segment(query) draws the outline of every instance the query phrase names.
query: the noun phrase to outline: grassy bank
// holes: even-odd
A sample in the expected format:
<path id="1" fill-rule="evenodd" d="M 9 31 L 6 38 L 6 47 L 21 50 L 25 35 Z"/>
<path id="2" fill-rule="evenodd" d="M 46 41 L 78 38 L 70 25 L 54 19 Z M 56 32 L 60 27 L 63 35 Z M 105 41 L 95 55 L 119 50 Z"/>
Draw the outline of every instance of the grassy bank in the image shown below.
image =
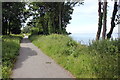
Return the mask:
<path id="1" fill-rule="evenodd" d="M 12 67 L 13 69 L 14 63 L 15 62 L 17 55 L 18 57 L 18 53 L 20 46 L 20 42 L 23 36 L 21 35 L 12 35 L 10 36 L 2 36 L 2 78 L 10 78 L 11 73 L 12 71 Z"/>
<path id="2" fill-rule="evenodd" d="M 117 78 L 118 76 L 118 54 L 120 50 L 118 46 L 120 46 L 120 40 L 112 41 L 98 41 L 94 42 L 89 46 L 82 45 L 76 42 L 71 38 L 67 36 L 54 34 L 52 35 L 45 36 L 41 36 L 33 35 L 35 36 L 30 36 L 30 40 L 45 53 L 49 56 L 53 58 L 56 62 L 62 66 L 67 70 L 71 72 L 75 77 L 80 78 Z"/>

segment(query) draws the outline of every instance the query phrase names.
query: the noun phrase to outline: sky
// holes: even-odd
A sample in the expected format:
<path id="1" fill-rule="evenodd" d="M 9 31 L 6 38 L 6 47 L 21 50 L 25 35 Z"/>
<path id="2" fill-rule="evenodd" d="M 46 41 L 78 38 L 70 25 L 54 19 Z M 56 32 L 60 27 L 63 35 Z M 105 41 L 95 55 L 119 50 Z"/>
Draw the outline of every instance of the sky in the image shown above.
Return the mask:
<path id="1" fill-rule="evenodd" d="M 91 0 L 93 1 L 89 0 L 85 0 L 84 3 L 84 5 L 82 5 L 74 7 L 74 10 L 72 15 L 70 16 L 72 16 L 72 20 L 70 20 L 70 24 L 68 24 L 66 30 L 67 28 L 67 32 L 76 33 L 96 33 L 98 29 L 98 0 Z M 114 4 L 114 1 L 109 0 L 107 10 L 108 8 L 107 13 L 108 11 L 107 18 L 107 33 L 108 33 L 110 29 L 110 25 L 112 13 Z M 115 27 L 113 32 L 116 33 L 118 33 L 118 26 Z"/>

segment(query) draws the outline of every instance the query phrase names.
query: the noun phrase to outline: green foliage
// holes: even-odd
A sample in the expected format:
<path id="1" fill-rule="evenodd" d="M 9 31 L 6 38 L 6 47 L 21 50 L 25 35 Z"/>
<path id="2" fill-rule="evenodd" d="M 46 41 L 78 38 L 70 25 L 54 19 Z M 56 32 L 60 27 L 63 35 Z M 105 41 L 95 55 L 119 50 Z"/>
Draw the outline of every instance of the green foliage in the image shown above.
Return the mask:
<path id="1" fill-rule="evenodd" d="M 38 34 L 39 30 L 38 28 L 34 27 L 32 28 L 31 29 L 31 34 L 33 35 Z"/>
<path id="2" fill-rule="evenodd" d="M 95 42 L 93 43 L 89 46 L 82 45 L 72 40 L 70 37 L 63 35 L 51 34 L 53 35 L 43 36 L 30 36 L 30 40 L 37 46 L 42 49 L 42 51 L 54 59 L 55 61 L 66 69 L 70 71 L 75 77 L 80 78 L 117 78 L 118 76 L 118 58 L 119 54 L 118 53 L 119 51 L 117 47 L 115 46 L 118 46 L 120 40 L 110 41 L 105 41 Z M 105 50 L 105 49 L 109 49 L 110 50 Z M 112 51 L 115 50 L 115 52 Z M 102 45 L 104 46 L 101 46 Z"/>
<path id="3" fill-rule="evenodd" d="M 13 34 L 20 34 L 21 32 L 21 30 L 20 30 L 22 26 L 22 23 L 24 23 L 26 19 L 27 19 L 29 15 L 28 10 L 27 11 L 25 7 L 26 3 L 24 2 L 2 2 L 2 34 L 5 35 L 12 33 Z"/>
<path id="4" fill-rule="evenodd" d="M 34 27 L 38 27 L 42 29 L 43 34 L 51 34 L 55 33 L 62 34 L 66 34 L 67 32 L 66 30 L 67 24 L 71 23 L 69 22 L 72 18 L 71 15 L 73 12 L 73 7 L 79 2 L 69 2 L 65 1 L 67 2 L 49 2 L 51 3 L 45 2 L 33 2 L 29 4 L 29 9 L 31 14 L 33 18 L 28 24 L 30 26 Z M 80 3 L 82 2 L 84 1 L 80 1 Z M 39 25 L 41 26 L 38 26 Z"/>
<path id="5" fill-rule="evenodd" d="M 23 33 L 30 33 L 30 31 L 31 27 L 29 26 L 25 26 L 27 27 L 23 27 L 22 32 Z"/>
<path id="6" fill-rule="evenodd" d="M 119 52 L 120 52 L 120 50 L 118 46 L 120 46 L 120 42 L 119 44 L 120 40 L 116 40 L 118 39 L 114 40 L 110 40 L 112 41 L 106 40 L 93 41 L 92 44 L 91 43 L 89 47 L 91 50 L 95 50 L 102 54 L 102 53 L 115 54 Z"/>
<path id="7" fill-rule="evenodd" d="M 14 63 L 15 62 L 17 55 L 18 57 L 18 53 L 20 46 L 20 40 L 21 40 L 23 35 L 18 35 L 14 36 L 16 35 L 12 35 L 10 36 L 3 36 L 2 39 L 2 78 L 10 78 L 11 73 L 12 71 L 12 67 L 13 69 Z"/>

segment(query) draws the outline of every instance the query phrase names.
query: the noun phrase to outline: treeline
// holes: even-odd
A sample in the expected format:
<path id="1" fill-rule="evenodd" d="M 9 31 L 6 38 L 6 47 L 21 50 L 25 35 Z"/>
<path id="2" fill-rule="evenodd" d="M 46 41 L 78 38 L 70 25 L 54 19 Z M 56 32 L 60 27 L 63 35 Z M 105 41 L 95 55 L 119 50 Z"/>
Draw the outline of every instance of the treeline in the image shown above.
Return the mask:
<path id="1" fill-rule="evenodd" d="M 22 32 L 30 32 L 30 31 L 34 34 L 45 34 L 45 35 L 54 33 L 61 34 L 68 34 L 66 30 L 67 24 L 71 23 L 69 22 L 72 18 L 71 16 L 73 12 L 74 9 L 73 8 L 74 6 L 79 4 L 79 5 L 84 3 L 82 2 L 70 2 L 64 1 L 66 2 L 30 2 L 32 3 L 26 2 L 28 3 L 22 2 L 3 2 L 2 5 L 2 34 L 5 35 L 9 35 L 10 33 L 15 34 L 20 34 L 21 32 L 21 28 L 26 21 L 27 19 L 31 17 L 32 19 L 28 22 L 27 26 L 30 26 L 28 27 L 24 27 Z M 98 30 L 96 36 L 96 40 L 99 40 L 100 38 L 101 33 L 102 33 L 102 39 L 111 38 L 111 36 L 113 32 L 114 28 L 116 25 L 117 22 L 117 25 L 119 20 L 117 19 L 116 18 L 118 12 L 118 8 L 119 4 L 118 5 L 118 0 L 115 0 L 114 2 L 114 6 L 112 15 L 111 20 L 111 27 L 109 32 L 107 33 L 106 34 L 107 28 L 107 8 L 108 4 L 107 0 L 103 1 L 102 0 L 98 0 L 98 12 L 99 16 L 98 23 Z M 27 30 L 28 31 L 25 31 L 23 30 Z M 101 32 L 102 30 L 103 32 Z M 103 30 L 102 29 L 103 27 Z"/>
<path id="2" fill-rule="evenodd" d="M 33 18 L 28 24 L 30 26 L 38 28 L 38 34 L 49 34 L 53 33 L 62 34 L 66 34 L 67 32 L 66 30 L 67 24 L 71 23 L 68 21 L 72 19 L 71 16 L 72 12 L 73 14 L 73 7 L 79 2 L 34 2 L 29 4 L 28 3 L 30 13 Z M 82 4 L 82 2 L 79 3 Z"/>
<path id="3" fill-rule="evenodd" d="M 8 35 L 12 33 L 13 34 L 19 34 L 21 33 L 21 29 L 28 18 L 32 17 L 32 20 L 29 21 L 27 25 L 31 27 L 33 32 L 35 32 L 39 34 L 49 34 L 53 33 L 62 34 L 66 34 L 67 32 L 66 30 L 67 24 L 71 23 L 68 21 L 71 20 L 71 15 L 73 12 L 73 7 L 77 4 L 82 4 L 82 2 L 34 2 L 30 3 L 20 2 L 3 2 L 2 5 L 2 34 L 4 35 Z"/>
<path id="4" fill-rule="evenodd" d="M 2 2 L 2 34 L 4 35 L 8 35 L 12 33 L 13 34 L 20 34 L 21 32 L 22 22 L 23 24 L 29 15 L 28 14 L 28 12 L 25 7 L 26 3 L 24 2 Z"/>

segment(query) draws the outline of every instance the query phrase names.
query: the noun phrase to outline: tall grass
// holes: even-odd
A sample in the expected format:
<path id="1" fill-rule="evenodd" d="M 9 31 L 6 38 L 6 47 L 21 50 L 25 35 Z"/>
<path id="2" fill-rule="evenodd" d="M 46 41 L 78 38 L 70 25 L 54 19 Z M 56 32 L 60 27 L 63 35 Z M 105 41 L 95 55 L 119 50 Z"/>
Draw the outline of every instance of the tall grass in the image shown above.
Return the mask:
<path id="1" fill-rule="evenodd" d="M 22 38 L 22 36 L 20 35 L 12 35 L 8 36 L 2 36 L 2 77 L 3 79 L 7 78 L 11 78 L 10 77 L 12 71 L 12 67 L 13 69 L 14 63 L 15 62 L 17 55 L 18 57 L 18 53 L 20 46 L 20 41 Z"/>
<path id="2" fill-rule="evenodd" d="M 76 78 L 117 78 L 118 76 L 118 55 L 120 52 L 119 48 L 120 40 L 110 41 L 97 41 L 93 42 L 90 46 L 80 45 L 82 44 L 78 43 L 71 38 L 67 36 L 63 35 L 52 34 L 52 35 L 45 36 L 41 36 L 33 35 L 35 36 L 30 36 L 30 40 L 38 47 L 41 48 L 44 53 L 53 58 L 56 62 L 62 66 L 67 70 L 71 72 Z"/>
<path id="3" fill-rule="evenodd" d="M 0 80 L 2 77 L 2 68 L 1 70 L 2 64 L 2 58 L 1 60 L 2 56 L 2 36 L 0 34 Z"/>

